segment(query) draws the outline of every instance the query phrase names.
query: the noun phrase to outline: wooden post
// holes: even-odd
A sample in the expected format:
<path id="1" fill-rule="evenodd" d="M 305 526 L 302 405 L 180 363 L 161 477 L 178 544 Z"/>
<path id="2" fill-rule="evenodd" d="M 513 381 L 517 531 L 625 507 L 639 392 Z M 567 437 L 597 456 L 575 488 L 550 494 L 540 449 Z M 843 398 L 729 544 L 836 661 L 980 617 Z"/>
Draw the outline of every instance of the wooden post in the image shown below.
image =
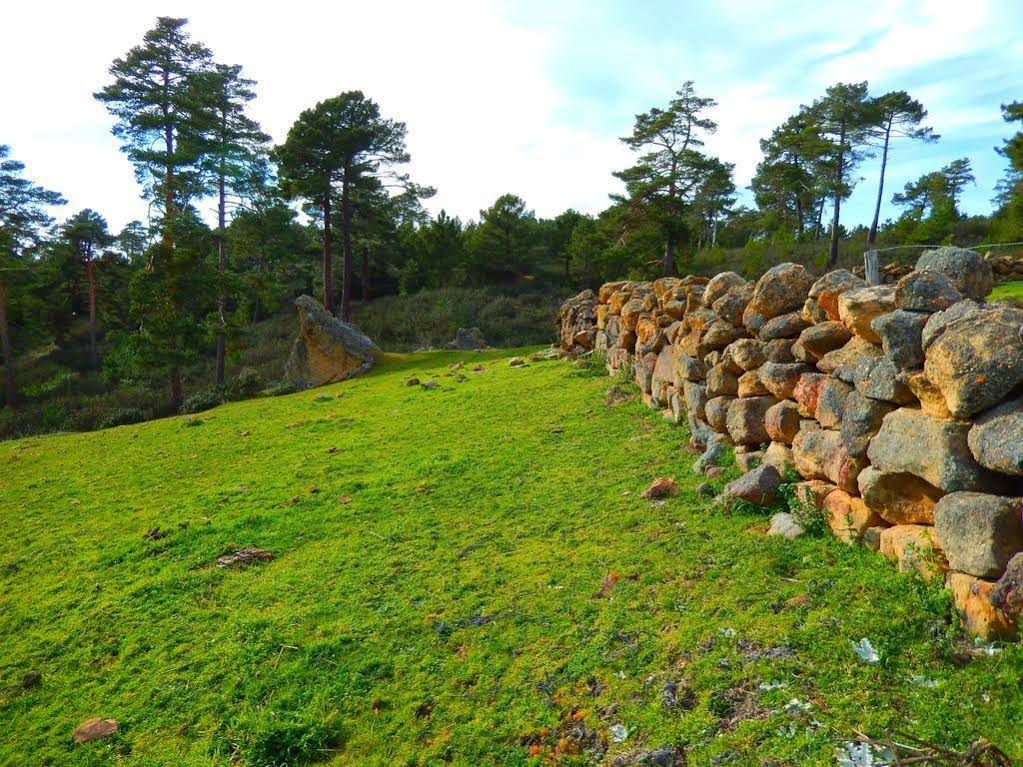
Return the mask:
<path id="1" fill-rule="evenodd" d="M 868 284 L 872 286 L 881 284 L 880 265 L 879 266 L 878 251 L 875 249 L 868 249 L 864 255 L 864 268 L 865 278 Z"/>

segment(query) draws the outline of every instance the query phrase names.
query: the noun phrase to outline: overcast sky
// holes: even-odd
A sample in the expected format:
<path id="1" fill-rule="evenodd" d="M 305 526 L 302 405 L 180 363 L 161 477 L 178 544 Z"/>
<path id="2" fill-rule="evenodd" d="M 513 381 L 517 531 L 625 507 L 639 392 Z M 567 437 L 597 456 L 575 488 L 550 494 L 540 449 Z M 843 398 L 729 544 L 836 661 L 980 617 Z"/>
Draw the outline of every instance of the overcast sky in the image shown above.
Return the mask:
<path id="1" fill-rule="evenodd" d="M 629 132 L 634 114 L 667 102 L 682 80 L 693 79 L 699 92 L 720 102 L 713 115 L 721 129 L 706 148 L 736 166 L 736 184 L 747 187 L 759 155 L 758 142 L 788 115 L 836 81 L 869 80 L 874 93 L 903 88 L 923 102 L 942 141 L 932 146 L 896 144 L 889 167 L 889 191 L 958 157 L 970 157 L 978 180 L 963 200 L 967 212 L 986 212 L 1005 163 L 993 150 L 1012 130 L 1001 120 L 999 104 L 1023 98 L 1023 11 L 1020 0 L 714 0 L 477 0 L 288 2 L 66 2 L 7 2 L 4 11 L 4 42 L 0 49 L 0 138 L 27 167 L 28 176 L 68 197 L 67 213 L 90 206 L 106 216 L 114 230 L 146 213 L 131 168 L 110 133 L 111 119 L 91 94 L 107 82 L 109 62 L 139 42 L 158 14 L 188 17 L 192 36 L 210 46 L 219 62 L 242 64 L 259 89 L 251 112 L 278 142 L 301 110 L 344 90 L 360 89 L 379 103 L 385 114 L 408 122 L 413 179 L 439 189 L 429 207 L 472 219 L 504 191 L 520 194 L 539 215 L 551 216 L 569 207 L 592 213 L 603 209 L 617 185 L 610 173 L 631 161 L 617 137 Z M 876 161 L 868 160 L 859 170 L 863 180 L 848 207 L 848 223 L 868 220 L 876 182 Z"/>

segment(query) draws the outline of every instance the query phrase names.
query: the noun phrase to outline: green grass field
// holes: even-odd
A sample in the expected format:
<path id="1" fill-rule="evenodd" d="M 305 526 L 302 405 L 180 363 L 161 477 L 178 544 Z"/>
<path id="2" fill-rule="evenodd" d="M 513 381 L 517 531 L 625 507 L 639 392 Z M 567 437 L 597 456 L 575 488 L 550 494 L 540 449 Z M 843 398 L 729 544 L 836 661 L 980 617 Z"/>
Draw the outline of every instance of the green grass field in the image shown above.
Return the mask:
<path id="1" fill-rule="evenodd" d="M 1019 300 L 1023 300 L 1023 282 L 1011 282 L 996 286 L 990 296 L 990 300 L 995 300 L 1007 298 L 1011 298 Z"/>
<path id="2" fill-rule="evenodd" d="M 88 765 L 586 765 L 666 744 L 685 747 L 691 764 L 832 765 L 837 743 L 892 727 L 956 748 L 984 735 L 1015 758 L 1023 757 L 1023 651 L 1015 645 L 979 653 L 958 633 L 945 594 L 873 555 L 822 536 L 789 542 L 765 537 L 767 514 L 750 509 L 727 513 L 696 494 L 684 432 L 636 402 L 606 407 L 607 378 L 562 361 L 509 368 L 508 352 L 429 353 L 389 358 L 368 377 L 320 390 L 223 406 L 192 419 L 174 418 L 94 433 L 0 442 L 0 721 L 0 765 Z M 71 729 L 91 717 L 116 717 L 121 731 L 108 740 L 72 746 Z M 246 545 L 268 549 L 275 560 L 238 569 L 216 569 L 214 559 Z M 639 497 L 662 474 L 676 477 L 682 493 L 659 504 Z M 851 645 L 865 636 L 878 649 L 879 663 L 863 662 Z M 436 391 L 402 385 L 412 373 L 442 383 Z M 22 676 L 40 670 L 41 685 L 23 689 Z M 462 360 L 467 381 L 444 374 Z"/>

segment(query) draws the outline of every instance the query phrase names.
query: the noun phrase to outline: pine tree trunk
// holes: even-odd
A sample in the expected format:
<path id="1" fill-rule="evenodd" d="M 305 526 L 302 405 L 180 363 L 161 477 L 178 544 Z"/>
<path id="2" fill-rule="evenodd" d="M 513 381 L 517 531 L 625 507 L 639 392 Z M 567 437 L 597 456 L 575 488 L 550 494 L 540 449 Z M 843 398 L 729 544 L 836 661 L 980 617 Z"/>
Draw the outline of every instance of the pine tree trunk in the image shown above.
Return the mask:
<path id="1" fill-rule="evenodd" d="M 322 264 L 324 295 L 323 303 L 325 310 L 332 313 L 333 309 L 333 293 L 331 244 L 331 211 L 330 190 L 328 185 L 327 193 L 324 199 L 323 208 L 324 222 Z"/>
<path id="2" fill-rule="evenodd" d="M 176 364 L 170 368 L 169 374 L 171 391 L 171 402 L 174 413 L 180 412 L 183 402 L 183 390 L 180 370 Z"/>
<path id="3" fill-rule="evenodd" d="M 13 409 L 15 401 L 15 384 L 13 366 L 13 353 L 10 340 L 6 309 L 6 284 L 4 280 L 2 271 L 0 271 L 0 350 L 4 367 L 4 389 L 6 406 Z"/>
<path id="4" fill-rule="evenodd" d="M 836 186 L 834 192 L 834 210 L 829 255 L 829 265 L 832 267 L 836 266 L 838 259 L 839 231 L 840 221 L 841 191 L 842 181 L 844 177 L 844 154 L 843 150 L 845 135 L 845 127 L 843 123 L 839 137 L 839 152 L 837 160 L 837 169 Z"/>
<path id="5" fill-rule="evenodd" d="M 342 245 L 343 251 L 341 308 L 339 317 L 345 322 L 349 322 L 351 313 L 350 301 L 351 297 L 352 265 L 351 240 L 351 221 L 352 215 L 349 184 L 350 168 L 346 163 L 342 185 Z"/>
<path id="6" fill-rule="evenodd" d="M 93 258 L 90 256 L 86 262 L 86 272 L 88 288 L 89 329 L 90 345 L 90 365 L 93 370 L 97 370 L 99 366 L 97 339 L 97 314 L 96 289 Z"/>
<path id="7" fill-rule="evenodd" d="M 227 268 L 226 229 L 226 185 L 224 168 L 222 160 L 218 182 L 218 269 L 222 282 Z M 223 282 L 218 293 L 218 329 L 216 341 L 216 384 L 223 385 L 225 378 L 226 332 L 226 298 L 223 292 Z"/>
<path id="8" fill-rule="evenodd" d="M 362 284 L 361 289 L 363 302 L 367 302 L 371 300 L 371 277 L 370 270 L 369 247 L 364 245 L 362 251 Z"/>
<path id="9" fill-rule="evenodd" d="M 669 276 L 673 275 L 675 267 L 675 243 L 673 234 L 668 234 L 663 260 L 663 268 L 664 276 Z"/>
<path id="10" fill-rule="evenodd" d="M 884 184 L 891 129 L 891 120 L 889 120 L 886 127 L 877 197 L 876 202 L 873 220 L 868 237 L 868 245 L 873 246 L 876 242 L 878 230 L 880 212 L 882 204 Z"/>

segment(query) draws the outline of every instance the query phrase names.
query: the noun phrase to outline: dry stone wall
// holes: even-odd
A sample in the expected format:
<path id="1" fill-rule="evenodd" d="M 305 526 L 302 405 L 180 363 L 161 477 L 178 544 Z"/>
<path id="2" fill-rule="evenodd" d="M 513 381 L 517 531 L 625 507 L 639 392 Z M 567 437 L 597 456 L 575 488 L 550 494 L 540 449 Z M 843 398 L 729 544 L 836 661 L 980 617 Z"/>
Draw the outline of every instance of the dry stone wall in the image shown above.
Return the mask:
<path id="1" fill-rule="evenodd" d="M 994 281 L 991 263 L 975 252 L 954 248 L 930 250 L 898 282 L 874 287 L 844 269 L 816 277 L 796 263 L 776 265 L 754 282 L 729 271 L 712 277 L 663 278 L 653 282 L 615 281 L 566 301 L 559 315 L 560 344 L 571 353 L 595 352 L 604 358 L 609 375 L 633 375 L 645 402 L 675 420 L 688 422 L 692 448 L 702 453 L 693 470 L 708 471 L 729 444 L 745 474 L 725 488 L 726 497 L 769 505 L 790 466 L 802 477 L 796 496 L 825 515 L 832 532 L 847 543 L 875 549 L 903 570 L 944 578 L 969 629 L 987 638 L 1015 638 L 1023 595 L 1023 309 L 985 301 Z M 791 537 L 800 533 L 795 519 L 776 514 L 770 532 Z"/>

